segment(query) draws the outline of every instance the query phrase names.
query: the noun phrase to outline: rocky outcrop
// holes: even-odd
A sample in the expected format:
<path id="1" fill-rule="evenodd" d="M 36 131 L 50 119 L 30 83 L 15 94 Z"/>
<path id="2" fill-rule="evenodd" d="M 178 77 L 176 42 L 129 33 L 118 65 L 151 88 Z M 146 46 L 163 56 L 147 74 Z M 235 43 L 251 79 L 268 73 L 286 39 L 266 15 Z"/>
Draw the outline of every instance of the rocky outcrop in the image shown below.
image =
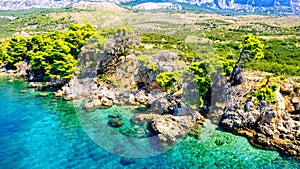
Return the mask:
<path id="1" fill-rule="evenodd" d="M 40 89 L 44 86 L 42 84 L 38 83 L 37 84 L 33 82 L 31 82 L 28 84 L 28 88 L 35 88 Z"/>
<path id="2" fill-rule="evenodd" d="M 232 132 L 248 137 L 251 143 L 260 148 L 278 150 L 286 154 L 289 154 L 295 156 L 300 156 L 300 140 L 299 136 L 300 124 L 299 118 L 298 120 L 294 120 L 291 115 L 283 111 L 270 107 L 269 107 L 261 111 L 257 111 L 253 110 L 245 113 L 240 113 L 224 114 L 219 124 L 224 128 Z"/>
<path id="3" fill-rule="evenodd" d="M 174 143 L 180 139 L 187 135 L 187 134 L 195 125 L 198 119 L 198 117 L 202 116 L 196 112 L 193 112 L 196 114 L 192 115 L 177 116 L 167 115 L 163 115 L 157 118 L 153 119 L 153 120 L 151 124 L 152 129 L 157 133 L 158 141 L 165 144 L 170 144 Z"/>
<path id="4" fill-rule="evenodd" d="M 183 138 L 198 124 L 202 124 L 205 120 L 205 118 L 196 111 L 189 107 L 185 105 L 184 108 L 180 108 L 180 113 L 175 115 L 168 114 L 164 114 L 163 111 L 159 111 L 151 108 L 145 112 L 135 114 L 131 119 L 131 121 L 135 124 L 150 124 L 150 127 L 154 133 L 157 137 L 157 141 L 163 145 L 171 145 L 179 140 Z"/>
<path id="5" fill-rule="evenodd" d="M 283 108 L 289 113 L 294 114 L 300 114 L 300 83 L 294 81 L 288 78 L 286 82 L 281 82 L 280 85 L 281 85 L 280 90 L 280 94 L 281 92 L 283 102 L 281 103 Z"/>
<path id="6" fill-rule="evenodd" d="M 269 103 L 263 100 L 257 103 L 254 97 L 250 97 L 248 100 L 243 98 L 247 96 L 247 92 L 251 93 L 254 89 L 249 90 L 250 86 L 254 87 L 256 83 L 260 84 L 262 79 L 250 82 L 248 78 L 246 84 L 234 87 L 235 92 L 235 97 L 229 97 L 229 103 L 225 109 L 225 113 L 221 117 L 219 125 L 226 130 L 247 137 L 251 143 L 257 147 L 268 149 L 277 150 L 285 154 L 300 157 L 300 119 L 298 106 L 299 102 L 298 83 L 297 83 L 290 79 L 283 81 L 279 81 L 280 87 L 276 92 L 277 103 Z M 236 93 L 241 93 L 240 96 Z"/>
<path id="7" fill-rule="evenodd" d="M 95 109 L 96 108 L 107 108 L 113 106 L 113 102 L 110 98 L 104 97 L 100 97 L 102 98 L 94 99 L 90 102 L 86 103 L 84 107 L 85 107 L 86 110 L 90 111 Z"/>

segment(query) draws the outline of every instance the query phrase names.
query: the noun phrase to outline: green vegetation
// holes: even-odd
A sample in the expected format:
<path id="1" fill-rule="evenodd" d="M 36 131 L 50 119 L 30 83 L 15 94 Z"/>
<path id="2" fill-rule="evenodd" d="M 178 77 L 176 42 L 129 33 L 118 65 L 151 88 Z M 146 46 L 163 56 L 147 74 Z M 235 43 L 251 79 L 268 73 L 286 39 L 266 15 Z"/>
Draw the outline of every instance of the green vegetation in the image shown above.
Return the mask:
<path id="1" fill-rule="evenodd" d="M 176 52 L 181 59 L 184 60 L 192 61 L 201 57 L 193 50 L 183 41 L 167 35 L 154 33 L 147 33 L 141 35 L 141 42 L 145 44 L 152 44 L 155 46 L 152 48 L 163 50 L 168 50 Z"/>
<path id="2" fill-rule="evenodd" d="M 300 52 L 299 47 L 300 39 L 295 37 L 291 38 L 283 39 L 282 40 L 278 39 L 264 40 L 264 45 L 265 47 L 263 51 L 264 53 L 264 58 L 260 60 L 256 60 L 249 62 L 246 66 L 251 69 L 265 71 L 277 74 L 278 75 L 288 75 L 299 76 L 300 74 Z"/>
<path id="3" fill-rule="evenodd" d="M 232 55 L 227 56 L 225 60 L 223 62 L 223 68 L 225 75 L 229 76 L 233 71 L 235 66 L 245 66 L 240 64 L 244 64 L 254 59 L 254 60 L 258 60 L 265 57 L 264 56 L 263 50 L 264 46 L 263 43 L 262 45 L 258 38 L 254 37 L 252 34 L 248 34 L 246 35 L 245 35 L 243 40 L 241 44 L 239 45 L 240 51 L 240 52 L 238 60 L 235 60 Z"/>
<path id="4" fill-rule="evenodd" d="M 62 16 L 58 18 L 54 18 L 48 13 L 52 12 L 60 12 L 58 11 L 54 9 L 52 10 L 33 9 L 29 9 L 31 10 L 27 10 L 21 11 L 19 13 L 12 11 L 0 11 L 0 15 L 8 17 L 9 18 L 0 18 L 1 27 L 0 28 L 0 37 L 8 37 L 15 33 L 22 31 L 31 32 L 49 32 L 55 30 L 59 27 L 60 27 L 64 28 L 69 26 L 72 22 L 72 20 L 66 15 Z M 60 9 L 60 11 L 61 12 L 65 11 L 62 9 Z M 25 31 L 24 28 L 29 28 Z"/>
<path id="5" fill-rule="evenodd" d="M 223 70 L 226 76 L 229 76 L 231 74 L 236 63 L 236 60 L 233 60 L 229 58 L 230 59 L 225 60 L 223 63 Z"/>
<path id="6" fill-rule="evenodd" d="M 178 72 L 163 72 L 159 74 L 156 77 L 156 79 L 159 85 L 160 86 L 164 88 L 168 88 L 172 86 L 175 82 L 180 82 L 180 73 Z"/>
<path id="7" fill-rule="evenodd" d="M 204 97 L 210 86 L 212 82 L 211 78 L 209 76 L 211 72 L 208 70 L 209 66 L 207 62 L 195 62 L 191 64 L 189 68 L 194 72 L 194 81 L 196 82 L 199 92 L 199 101 L 200 105 L 198 106 L 202 107 L 204 103 Z"/>
<path id="8" fill-rule="evenodd" d="M 21 62 L 26 61 L 27 57 L 27 39 L 23 37 L 19 36 L 20 37 L 14 37 L 10 40 L 8 42 L 8 46 L 6 47 L 7 61 L 9 63 L 14 65 L 15 66 Z"/>
<path id="9" fill-rule="evenodd" d="M 300 40 L 296 36 L 282 39 L 276 38 L 276 36 L 284 36 L 279 33 L 271 33 L 267 35 L 265 39 L 257 38 L 262 43 L 252 47 L 258 47 L 256 51 L 252 51 L 252 54 L 256 55 L 255 57 L 261 59 L 253 59 L 246 63 L 244 66 L 248 69 L 264 71 L 274 73 L 277 75 L 285 75 L 300 76 L 300 66 L 299 68 L 300 61 L 298 56 L 300 51 L 299 46 Z M 245 30 L 239 32 L 236 30 L 213 29 L 215 30 L 207 30 L 205 35 L 210 39 L 214 41 L 214 46 L 216 50 L 217 54 L 221 60 L 224 60 L 223 67 L 226 74 L 229 75 L 228 72 L 230 72 L 230 64 L 232 67 L 232 58 L 237 61 L 240 51 L 241 43 L 246 42 L 245 40 L 241 42 L 241 37 L 246 34 L 253 33 L 259 33 L 256 32 Z M 296 29 L 292 28 L 289 30 L 282 30 L 286 36 L 295 35 Z M 249 37 L 247 41 L 253 40 L 253 37 Z M 261 35 L 265 36 L 265 32 L 260 32 Z M 251 44 L 255 43 L 256 39 Z M 267 38 L 272 36 L 274 38 Z"/>
<path id="10" fill-rule="evenodd" d="M 245 53 L 248 52 L 250 53 L 250 57 L 253 57 L 255 59 L 260 59 L 264 57 L 264 54 L 262 50 L 263 50 L 264 46 L 259 40 L 260 39 L 255 38 L 252 34 L 249 34 L 245 35 L 241 45 L 240 44 L 240 48 L 244 50 Z"/>
<path id="11" fill-rule="evenodd" d="M 67 32 L 62 32 L 58 31 L 44 34 L 39 34 L 27 37 L 26 38 L 21 36 L 14 37 L 4 42 L 7 43 L 5 57 L 2 61 L 14 66 L 24 62 L 31 64 L 32 70 L 39 74 L 45 75 L 49 78 L 67 79 L 72 76 L 75 70 L 75 65 L 77 61 L 80 50 L 87 41 L 89 37 L 93 34 L 93 29 L 91 25 L 79 26 L 81 25 L 71 24 Z"/>
<path id="12" fill-rule="evenodd" d="M 2 67 L 3 62 L 5 58 L 4 51 L 3 53 L 3 48 L 4 47 L 0 46 L 0 66 Z"/>
<path id="13" fill-rule="evenodd" d="M 259 101 L 263 100 L 269 103 L 273 103 L 277 102 L 276 98 L 276 94 L 275 91 L 279 88 L 278 84 L 275 83 L 270 85 L 265 85 L 265 86 L 257 90 L 253 93 L 253 96 L 257 99 L 255 100 Z"/>

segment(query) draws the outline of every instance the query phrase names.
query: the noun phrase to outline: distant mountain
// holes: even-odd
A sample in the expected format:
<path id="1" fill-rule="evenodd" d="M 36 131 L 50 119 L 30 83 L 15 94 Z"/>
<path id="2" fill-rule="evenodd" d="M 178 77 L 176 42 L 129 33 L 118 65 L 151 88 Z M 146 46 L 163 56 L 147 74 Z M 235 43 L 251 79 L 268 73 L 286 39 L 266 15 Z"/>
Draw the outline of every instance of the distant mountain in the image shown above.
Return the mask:
<path id="1" fill-rule="evenodd" d="M 165 2 L 157 3 L 150 2 L 146 2 L 146 3 L 139 4 L 135 6 L 132 7 L 135 9 L 152 10 L 161 10 L 165 9 L 180 10 L 182 9 L 181 5 L 177 4 L 169 3 Z"/>
<path id="2" fill-rule="evenodd" d="M 217 7 L 222 9 L 231 8 L 239 8 L 247 6 L 250 7 L 295 7 L 300 6 L 300 0 L 177 0 L 175 1 L 182 2 L 193 4 L 196 4 L 200 6 L 204 4 L 210 4 Z"/>
<path id="3" fill-rule="evenodd" d="M 132 4 L 129 6 L 134 6 L 139 9 L 174 9 L 178 10 L 185 9 L 184 4 L 192 5 L 195 10 L 198 6 L 206 8 L 238 11 L 247 12 L 257 12 L 280 13 L 284 13 L 300 15 L 300 0 L 85 0 L 91 2 L 99 2 L 103 1 L 108 2 L 113 2 L 119 4 Z M 64 7 L 70 4 L 78 2 L 83 0 L 0 0 L 0 10 L 6 10 L 11 9 L 15 10 L 33 8 L 59 8 Z"/>
<path id="4" fill-rule="evenodd" d="M 79 1 L 80 0 L 0 0 L 0 10 L 16 10 L 34 8 L 59 8 L 64 7 L 70 4 L 71 3 Z"/>

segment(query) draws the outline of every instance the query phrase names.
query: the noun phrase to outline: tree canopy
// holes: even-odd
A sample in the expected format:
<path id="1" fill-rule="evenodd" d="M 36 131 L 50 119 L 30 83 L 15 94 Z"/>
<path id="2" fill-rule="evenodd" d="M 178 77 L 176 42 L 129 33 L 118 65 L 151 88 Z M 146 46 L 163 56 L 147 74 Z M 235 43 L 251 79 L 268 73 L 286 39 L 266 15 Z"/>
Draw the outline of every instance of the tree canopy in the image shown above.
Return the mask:
<path id="1" fill-rule="evenodd" d="M 11 38 L 8 42 L 8 44 L 6 48 L 7 62 L 15 66 L 21 62 L 26 62 L 30 64 L 32 70 L 39 74 L 43 74 L 47 77 L 52 78 L 65 79 L 70 78 L 73 74 L 75 70 L 75 65 L 82 47 L 87 41 L 89 37 L 93 35 L 93 28 L 90 24 L 83 26 L 75 24 L 71 24 L 69 28 L 66 32 L 57 31 L 44 34 L 37 34 L 26 38 L 21 36 Z"/>
<path id="2" fill-rule="evenodd" d="M 241 45 L 240 44 L 240 49 L 243 49 L 243 52 L 246 54 L 250 54 L 247 56 L 256 59 L 260 59 L 264 58 L 264 51 L 263 53 L 264 44 L 261 43 L 258 38 L 254 37 L 252 34 L 248 34 L 246 35 L 245 35 Z"/>

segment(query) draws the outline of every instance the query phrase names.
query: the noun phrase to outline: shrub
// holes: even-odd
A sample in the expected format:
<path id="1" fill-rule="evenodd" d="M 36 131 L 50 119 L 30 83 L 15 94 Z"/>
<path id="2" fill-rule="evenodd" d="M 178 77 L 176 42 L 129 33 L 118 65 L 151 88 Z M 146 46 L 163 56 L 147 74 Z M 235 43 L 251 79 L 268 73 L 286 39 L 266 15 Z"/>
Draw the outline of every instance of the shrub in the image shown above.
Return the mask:
<path id="1" fill-rule="evenodd" d="M 209 67 L 208 63 L 204 62 L 193 62 L 190 66 L 189 68 L 194 72 L 194 80 L 197 85 L 199 92 L 199 97 L 200 107 L 203 106 L 204 102 L 204 97 L 210 86 L 212 82 L 211 78 L 209 77 L 209 73 L 210 73 L 208 69 Z"/>
<path id="2" fill-rule="evenodd" d="M 263 100 L 269 103 L 273 103 L 277 102 L 276 98 L 276 94 L 275 91 L 279 88 L 278 84 L 275 84 L 275 83 L 270 86 L 267 85 L 255 91 L 253 95 L 254 97 L 255 95 L 256 99 L 260 101 Z"/>
<path id="3" fill-rule="evenodd" d="M 156 79 L 158 83 L 158 85 L 164 88 L 167 88 L 172 86 L 174 82 L 179 82 L 179 77 L 177 73 L 171 72 L 163 72 L 159 74 L 156 77 Z"/>

